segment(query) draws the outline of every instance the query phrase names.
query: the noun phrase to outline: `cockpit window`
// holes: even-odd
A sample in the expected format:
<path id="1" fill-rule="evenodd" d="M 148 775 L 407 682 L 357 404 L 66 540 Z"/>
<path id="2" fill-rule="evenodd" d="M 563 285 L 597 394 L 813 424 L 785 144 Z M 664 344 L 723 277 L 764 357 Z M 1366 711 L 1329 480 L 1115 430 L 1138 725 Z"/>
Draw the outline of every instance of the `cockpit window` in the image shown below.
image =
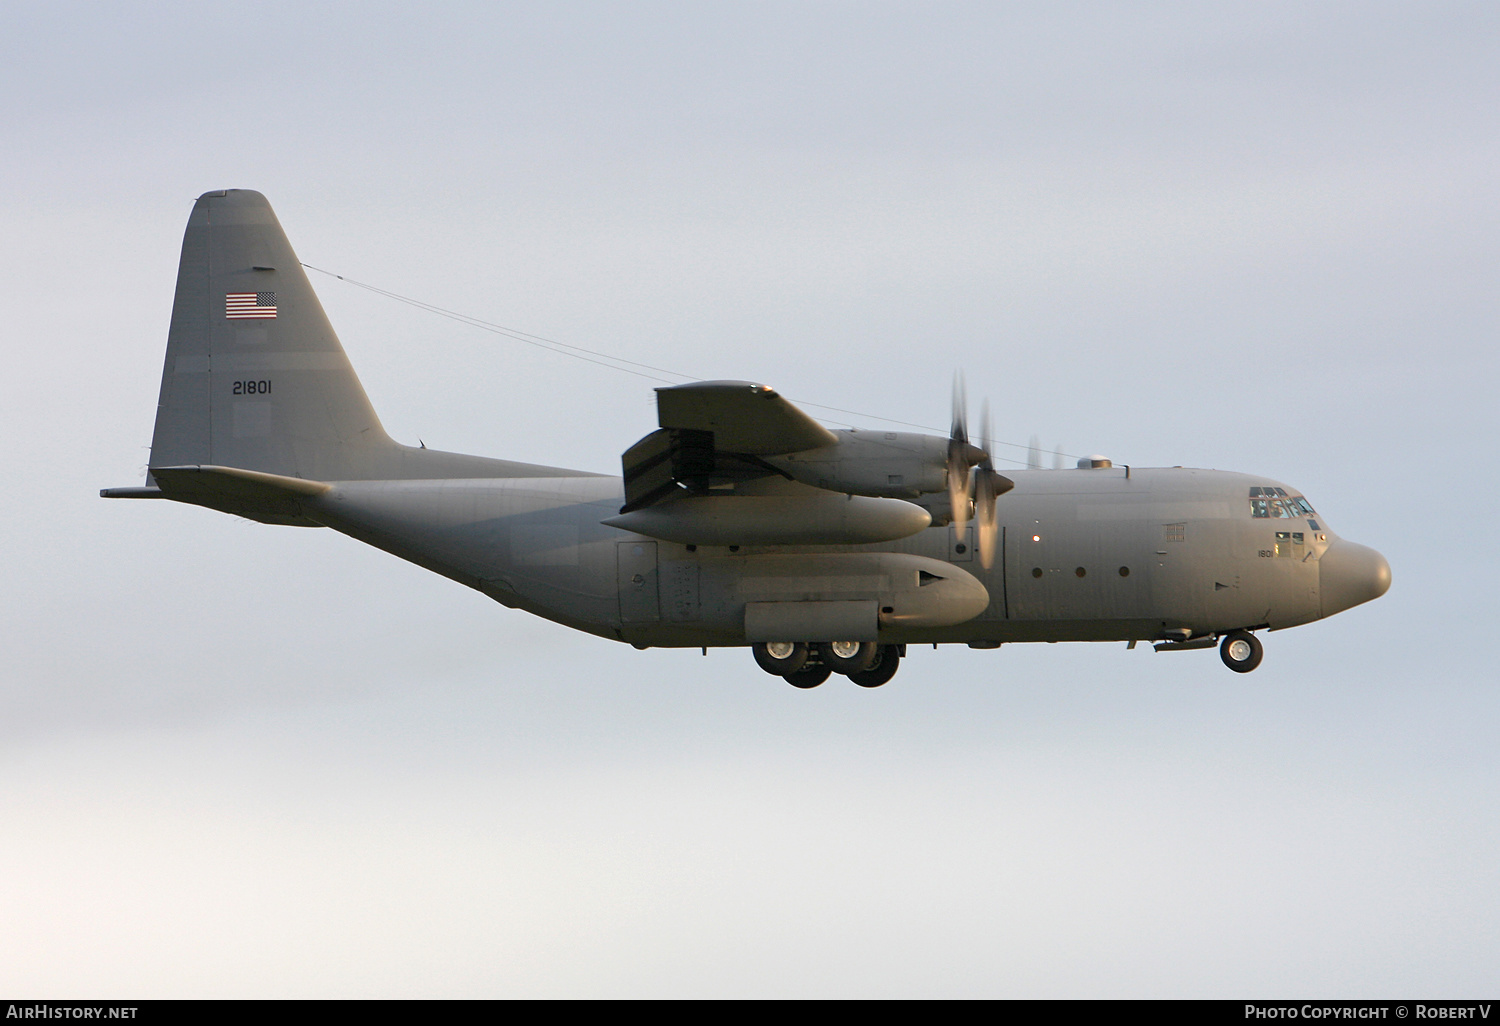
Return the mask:
<path id="1" fill-rule="evenodd" d="M 1266 518 L 1293 519 L 1316 515 L 1308 500 L 1300 496 L 1289 495 L 1286 489 L 1273 486 L 1251 486 L 1249 490 L 1249 500 L 1252 518 Z"/>

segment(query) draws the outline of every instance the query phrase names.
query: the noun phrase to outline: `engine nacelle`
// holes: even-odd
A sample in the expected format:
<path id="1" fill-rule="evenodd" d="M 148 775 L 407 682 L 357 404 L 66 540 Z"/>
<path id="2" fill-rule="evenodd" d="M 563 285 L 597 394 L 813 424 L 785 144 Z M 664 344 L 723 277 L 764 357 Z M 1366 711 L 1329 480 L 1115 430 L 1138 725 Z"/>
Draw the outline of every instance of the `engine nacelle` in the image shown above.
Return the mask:
<path id="1" fill-rule="evenodd" d="M 913 499 L 923 494 L 945 491 L 948 439 L 940 436 L 901 432 L 877 432 L 848 429 L 833 432 L 839 439 L 838 444 L 769 458 L 764 461 L 800 482 L 817 488 L 861 496 Z"/>

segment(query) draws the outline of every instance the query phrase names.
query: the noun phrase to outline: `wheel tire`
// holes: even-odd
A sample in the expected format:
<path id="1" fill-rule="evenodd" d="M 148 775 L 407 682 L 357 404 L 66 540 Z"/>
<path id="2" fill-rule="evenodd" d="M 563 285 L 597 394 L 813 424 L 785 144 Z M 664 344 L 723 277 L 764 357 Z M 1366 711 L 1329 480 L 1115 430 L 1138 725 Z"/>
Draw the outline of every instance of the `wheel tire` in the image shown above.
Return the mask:
<path id="1" fill-rule="evenodd" d="M 785 680 L 793 686 L 802 689 L 809 689 L 819 686 L 828 679 L 832 672 L 828 667 L 820 665 L 809 665 L 794 673 L 783 675 Z"/>
<path id="2" fill-rule="evenodd" d="M 754 657 L 759 666 L 768 673 L 778 676 L 784 676 L 795 673 L 802 669 L 808 661 L 810 653 L 808 644 L 803 643 L 781 642 L 756 643 L 752 648 Z"/>
<path id="3" fill-rule="evenodd" d="M 876 661 L 867 669 L 849 674 L 849 679 L 861 687 L 872 688 L 882 686 L 893 678 L 899 668 L 900 654 L 897 645 L 880 645 L 877 650 Z"/>
<path id="4" fill-rule="evenodd" d="M 829 667 L 832 671 L 845 675 L 861 672 L 870 669 L 879 657 L 879 648 L 874 642 L 824 642 L 817 645 L 818 658 L 822 665 Z"/>
<path id="5" fill-rule="evenodd" d="M 1259 666 L 1263 657 L 1263 647 L 1257 638 L 1248 631 L 1234 631 L 1224 636 L 1220 646 L 1221 659 L 1227 667 L 1236 672 L 1245 673 L 1251 672 Z"/>

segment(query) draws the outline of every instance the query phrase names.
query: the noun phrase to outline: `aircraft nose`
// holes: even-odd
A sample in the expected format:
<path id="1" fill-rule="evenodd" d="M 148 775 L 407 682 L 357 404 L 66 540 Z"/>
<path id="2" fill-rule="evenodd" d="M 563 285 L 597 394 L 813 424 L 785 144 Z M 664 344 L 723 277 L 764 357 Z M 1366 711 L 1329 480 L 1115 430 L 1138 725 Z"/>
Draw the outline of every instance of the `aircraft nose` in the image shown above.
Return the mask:
<path id="1" fill-rule="evenodd" d="M 1320 588 L 1322 615 L 1326 617 L 1381 596 L 1388 590 L 1391 582 L 1391 571 L 1388 563 L 1378 550 L 1340 539 L 1334 541 L 1320 559 Z"/>

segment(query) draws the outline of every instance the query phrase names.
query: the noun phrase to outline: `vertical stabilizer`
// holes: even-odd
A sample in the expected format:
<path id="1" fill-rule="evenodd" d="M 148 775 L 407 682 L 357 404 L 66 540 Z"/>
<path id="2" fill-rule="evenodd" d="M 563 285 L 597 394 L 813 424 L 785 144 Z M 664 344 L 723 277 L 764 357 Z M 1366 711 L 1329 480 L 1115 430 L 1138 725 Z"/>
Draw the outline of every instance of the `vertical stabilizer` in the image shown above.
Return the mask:
<path id="1" fill-rule="evenodd" d="M 270 205 L 262 194 L 245 189 L 206 192 L 194 205 L 184 238 L 149 466 L 215 465 L 323 481 L 379 477 L 400 448 L 386 435 Z"/>

